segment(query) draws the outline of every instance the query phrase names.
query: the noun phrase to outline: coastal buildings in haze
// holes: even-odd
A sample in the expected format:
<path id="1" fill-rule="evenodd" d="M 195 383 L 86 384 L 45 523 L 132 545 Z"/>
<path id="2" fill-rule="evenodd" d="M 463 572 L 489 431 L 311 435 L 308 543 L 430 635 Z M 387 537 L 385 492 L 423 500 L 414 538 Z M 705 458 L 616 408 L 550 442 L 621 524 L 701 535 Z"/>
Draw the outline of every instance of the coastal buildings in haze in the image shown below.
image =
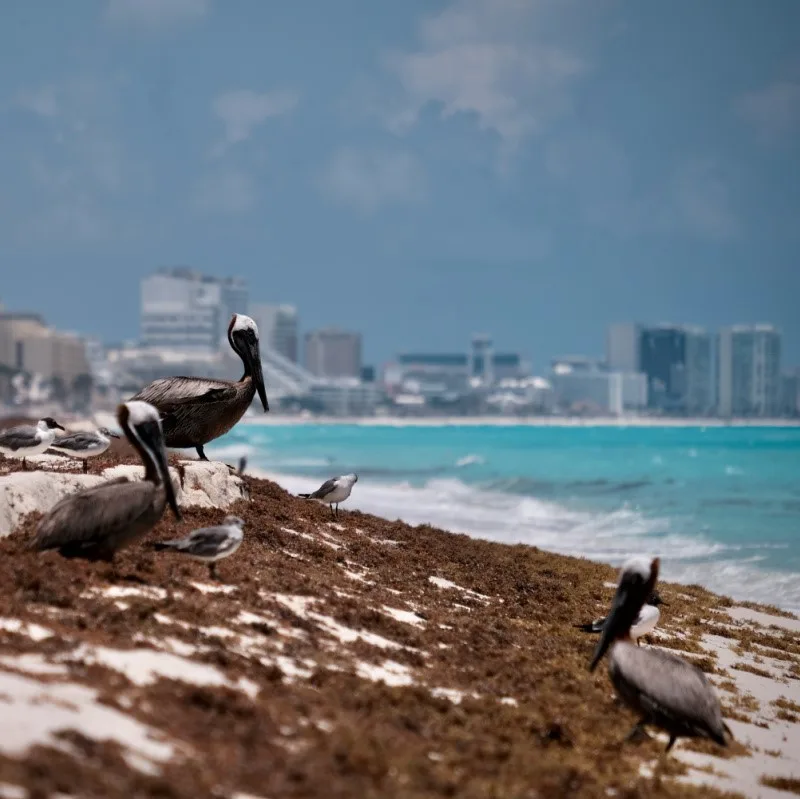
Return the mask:
<path id="1" fill-rule="evenodd" d="M 362 366 L 362 334 L 331 327 L 308 332 L 305 337 L 305 368 L 317 377 L 330 378 L 360 378 Z"/>
<path id="2" fill-rule="evenodd" d="M 186 267 L 162 268 L 141 281 L 140 325 L 142 346 L 197 353 L 210 353 L 219 351 L 222 343 L 226 341 L 227 327 L 233 312 L 246 312 L 248 305 L 248 291 L 245 281 L 237 277 L 219 278 L 207 275 Z"/>
<path id="3" fill-rule="evenodd" d="M 268 347 L 293 363 L 298 363 L 298 316 L 296 308 L 290 305 L 275 305 L 260 303 L 251 303 L 249 313 L 258 326 L 262 347 Z"/>
<path id="4" fill-rule="evenodd" d="M 773 417 L 779 415 L 781 408 L 781 368 L 780 364 L 781 348 L 780 334 L 772 325 L 763 324 L 750 326 L 742 325 L 722 329 L 719 335 L 719 393 L 718 414 L 724 417 Z"/>
<path id="5" fill-rule="evenodd" d="M 564 410 L 618 416 L 627 413 L 639 413 L 646 409 L 648 398 L 647 378 L 643 373 L 635 371 L 610 370 L 605 363 L 581 356 L 571 356 L 554 359 L 552 363 L 550 381 L 559 406 Z"/>

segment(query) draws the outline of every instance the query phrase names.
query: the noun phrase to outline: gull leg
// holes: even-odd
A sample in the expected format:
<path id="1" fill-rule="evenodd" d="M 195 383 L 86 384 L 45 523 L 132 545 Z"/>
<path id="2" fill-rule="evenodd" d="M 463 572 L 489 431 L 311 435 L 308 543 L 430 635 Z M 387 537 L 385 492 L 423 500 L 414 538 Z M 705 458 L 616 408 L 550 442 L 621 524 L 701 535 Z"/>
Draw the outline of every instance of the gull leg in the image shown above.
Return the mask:
<path id="1" fill-rule="evenodd" d="M 677 736 L 671 733 L 669 741 L 665 750 L 665 753 L 668 753 L 671 749 L 676 741 Z"/>
<path id="2" fill-rule="evenodd" d="M 23 456 L 22 463 L 22 469 L 23 471 L 27 471 L 26 460 L 25 456 L 24 458 Z"/>
<path id="3" fill-rule="evenodd" d="M 217 565 L 215 561 L 212 561 L 209 565 L 209 573 L 212 580 L 218 580 Z"/>
<path id="4" fill-rule="evenodd" d="M 335 519 L 333 503 L 332 503 L 328 506 L 330 507 L 331 517 Z"/>
<path id="5" fill-rule="evenodd" d="M 198 454 L 200 460 L 204 461 L 208 461 L 208 459 L 205 454 L 203 445 L 199 445 L 195 447 Z"/>
<path id="6" fill-rule="evenodd" d="M 625 739 L 625 742 L 638 741 L 647 736 L 644 720 L 640 720 L 632 729 Z"/>
<path id="7" fill-rule="evenodd" d="M 87 474 L 89 470 L 88 467 L 88 459 L 84 459 L 83 462 L 83 474 Z"/>

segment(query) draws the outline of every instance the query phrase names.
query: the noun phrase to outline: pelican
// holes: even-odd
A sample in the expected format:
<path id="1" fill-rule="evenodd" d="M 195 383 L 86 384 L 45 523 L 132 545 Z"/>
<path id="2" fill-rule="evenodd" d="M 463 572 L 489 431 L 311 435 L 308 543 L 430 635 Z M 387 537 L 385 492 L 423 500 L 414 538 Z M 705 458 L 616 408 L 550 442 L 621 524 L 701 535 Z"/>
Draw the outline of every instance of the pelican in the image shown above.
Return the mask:
<path id="1" fill-rule="evenodd" d="M 88 473 L 88 459 L 99 455 L 105 452 L 111 444 L 112 439 L 119 439 L 120 435 L 107 428 L 103 427 L 93 431 L 81 431 L 57 437 L 51 445 L 50 449 L 65 455 L 83 460 L 83 474 Z"/>
<path id="2" fill-rule="evenodd" d="M 123 477 L 66 497 L 56 504 L 40 522 L 32 547 L 39 550 L 57 549 L 65 558 L 77 557 L 93 560 L 112 561 L 115 553 L 146 533 L 159 521 L 168 503 L 176 518 L 181 518 L 169 473 L 158 411 L 144 402 L 131 401 L 118 407 L 117 416 L 120 426 L 128 439 L 138 452 L 145 466 L 144 480 L 132 482 Z"/>
<path id="3" fill-rule="evenodd" d="M 242 542 L 244 521 L 239 517 L 227 516 L 224 520 L 222 525 L 197 529 L 185 538 L 155 543 L 153 548 L 157 551 L 169 550 L 209 564 L 210 577 L 217 579 L 216 562 L 227 557 L 237 551 Z"/>
<path id="4" fill-rule="evenodd" d="M 639 639 L 653 630 L 656 626 L 660 617 L 659 605 L 666 604 L 655 590 L 650 597 L 648 603 L 644 605 L 632 625 L 630 631 L 630 638 L 639 645 Z M 597 618 L 591 622 L 574 626 L 586 632 L 598 633 L 602 632 L 608 618 Z"/>
<path id="5" fill-rule="evenodd" d="M 329 504 L 332 517 L 334 516 L 333 506 L 336 505 L 336 515 L 338 515 L 338 507 L 339 503 L 345 500 L 350 496 L 352 489 L 358 478 L 358 474 L 348 474 L 326 480 L 315 492 L 297 495 L 301 498 L 318 500 L 325 504 Z"/>
<path id="6" fill-rule="evenodd" d="M 244 374 L 238 382 L 206 378 L 174 377 L 155 380 L 131 399 L 151 403 L 161 414 L 166 446 L 173 448 L 195 448 L 201 460 L 208 460 L 204 451 L 204 445 L 228 432 L 241 418 L 249 407 L 257 391 L 265 412 L 269 409 L 263 378 L 257 325 L 249 316 L 233 314 L 228 329 L 228 339 L 231 347 L 239 355 L 244 365 Z"/>
<path id="7" fill-rule="evenodd" d="M 723 746 L 727 745 L 724 733 L 732 734 L 723 721 L 718 698 L 701 670 L 673 654 L 653 648 L 638 648 L 631 643 L 631 627 L 645 601 L 652 593 L 658 577 L 659 559 L 634 558 L 628 561 L 621 570 L 617 591 L 589 668 L 592 672 L 609 649 L 609 675 L 622 701 L 639 714 L 639 720 L 629 735 L 628 740 L 643 731 L 646 725 L 658 726 L 670 735 L 665 752 L 669 752 L 678 737 L 708 738 Z"/>
<path id="8" fill-rule="evenodd" d="M 42 453 L 51 445 L 55 438 L 55 429 L 66 430 L 51 417 L 44 417 L 35 425 L 21 425 L 0 431 L 0 453 L 7 457 L 22 459 L 22 468 L 26 471 L 26 457 Z"/>

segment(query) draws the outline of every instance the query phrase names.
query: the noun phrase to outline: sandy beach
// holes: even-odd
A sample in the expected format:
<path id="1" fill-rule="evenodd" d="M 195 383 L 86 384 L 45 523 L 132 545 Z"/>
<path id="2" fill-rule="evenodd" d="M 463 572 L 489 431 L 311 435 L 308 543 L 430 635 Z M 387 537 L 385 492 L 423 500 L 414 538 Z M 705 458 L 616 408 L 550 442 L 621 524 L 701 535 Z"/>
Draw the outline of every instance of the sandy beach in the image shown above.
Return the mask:
<path id="1" fill-rule="evenodd" d="M 147 541 L 122 553 L 114 567 L 33 554 L 24 549 L 38 517 L 31 513 L 0 543 L 3 592 L 0 602 L 0 703 L 6 720 L 0 732 L 0 796 L 278 797 L 719 796 L 788 797 L 800 784 L 800 622 L 774 609 L 741 606 L 695 586 L 662 584 L 662 622 L 647 644 L 668 647 L 695 661 L 716 685 L 736 741 L 727 751 L 706 743 L 680 741 L 670 758 L 661 758 L 663 735 L 635 745 L 622 742 L 635 719 L 615 701 L 605 669 L 586 671 L 595 639 L 572 626 L 606 612 L 617 576 L 611 567 L 519 545 L 502 545 L 344 510 L 333 522 L 327 508 L 291 497 L 270 481 L 245 477 L 241 500 L 230 490 L 228 509 L 185 505 L 183 524 L 166 515 L 149 539 L 174 537 L 234 512 L 246 519 L 245 541 L 235 558 L 221 564 L 222 583 L 211 582 L 204 566 L 154 554 Z M 133 460 L 122 444 L 94 468 L 111 469 Z M 204 495 L 202 485 L 187 486 L 186 497 Z"/>

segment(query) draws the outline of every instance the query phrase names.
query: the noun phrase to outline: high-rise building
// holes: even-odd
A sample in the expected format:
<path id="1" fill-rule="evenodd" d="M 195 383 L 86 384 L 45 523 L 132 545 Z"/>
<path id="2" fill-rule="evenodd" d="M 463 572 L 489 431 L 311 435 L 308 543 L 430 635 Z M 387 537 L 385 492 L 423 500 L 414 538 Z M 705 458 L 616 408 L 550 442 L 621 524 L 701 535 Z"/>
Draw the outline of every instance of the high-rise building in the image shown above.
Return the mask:
<path id="1" fill-rule="evenodd" d="M 719 369 L 718 414 L 727 417 L 751 416 L 764 417 L 777 416 L 780 411 L 781 375 L 780 361 L 781 355 L 781 344 L 780 333 L 771 324 L 755 325 L 738 325 L 721 330 L 719 336 Z"/>
<path id="2" fill-rule="evenodd" d="M 607 332 L 606 353 L 606 362 L 609 370 L 632 373 L 641 371 L 641 345 L 642 325 L 635 323 L 621 323 L 610 325 Z"/>
<path id="3" fill-rule="evenodd" d="M 141 338 L 143 346 L 153 348 L 165 348 L 190 352 L 217 352 L 226 338 L 227 325 L 233 312 L 245 313 L 248 305 L 246 284 L 239 278 L 218 279 L 187 268 L 181 267 L 161 270 L 144 278 L 141 283 Z"/>
<path id="4" fill-rule="evenodd" d="M 714 375 L 712 341 L 711 337 L 703 328 L 678 325 L 660 325 L 642 328 L 640 339 L 640 359 L 641 371 L 647 375 L 649 402 L 651 407 L 667 412 L 706 415 L 712 411 L 714 402 L 713 379 Z"/>
<path id="5" fill-rule="evenodd" d="M 781 382 L 781 415 L 789 417 L 797 417 L 800 413 L 800 367 L 795 369 L 782 375 Z"/>
<path id="6" fill-rule="evenodd" d="M 493 365 L 493 343 L 490 336 L 483 334 L 478 334 L 472 337 L 471 362 L 471 376 L 479 379 L 485 384 L 490 385 L 494 382 Z"/>
<path id="7" fill-rule="evenodd" d="M 220 280 L 221 303 L 219 323 L 219 342 L 224 341 L 227 337 L 227 329 L 231 318 L 234 313 L 247 314 L 249 306 L 249 293 L 246 281 L 239 277 L 228 277 Z"/>
<path id="8" fill-rule="evenodd" d="M 361 355 L 362 343 L 360 334 L 333 328 L 326 328 L 307 333 L 305 337 L 305 366 L 311 373 L 319 377 L 361 377 Z"/>
<path id="9" fill-rule="evenodd" d="M 298 315 L 295 307 L 288 305 L 252 304 L 250 308 L 250 316 L 255 320 L 258 327 L 262 346 L 268 347 L 294 363 L 298 362 Z"/>

